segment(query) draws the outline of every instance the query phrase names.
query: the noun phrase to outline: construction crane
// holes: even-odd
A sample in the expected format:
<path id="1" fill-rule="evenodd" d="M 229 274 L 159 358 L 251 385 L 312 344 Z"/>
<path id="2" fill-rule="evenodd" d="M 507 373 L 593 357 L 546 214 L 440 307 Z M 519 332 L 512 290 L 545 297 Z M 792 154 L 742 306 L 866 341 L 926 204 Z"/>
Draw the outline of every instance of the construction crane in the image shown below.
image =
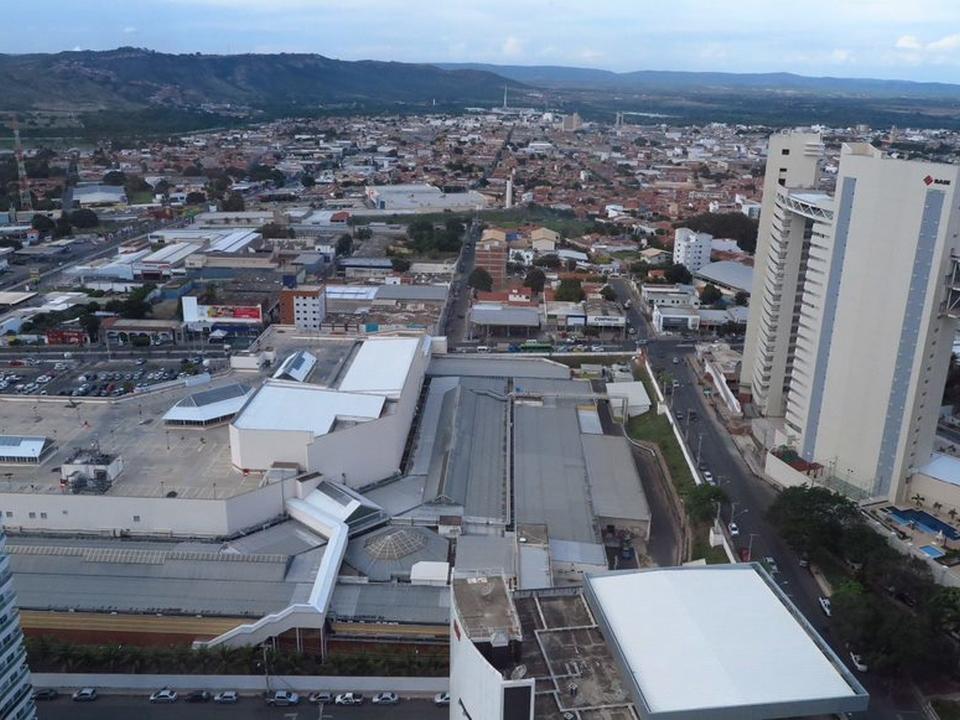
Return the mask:
<path id="1" fill-rule="evenodd" d="M 25 167 L 23 149 L 19 131 L 19 127 L 16 115 L 13 115 L 10 125 L 13 131 L 14 141 L 14 150 L 18 173 L 19 183 L 18 182 L 19 192 L 20 210 L 25 211 L 32 211 L 33 209 L 29 185 L 29 181 Z"/>

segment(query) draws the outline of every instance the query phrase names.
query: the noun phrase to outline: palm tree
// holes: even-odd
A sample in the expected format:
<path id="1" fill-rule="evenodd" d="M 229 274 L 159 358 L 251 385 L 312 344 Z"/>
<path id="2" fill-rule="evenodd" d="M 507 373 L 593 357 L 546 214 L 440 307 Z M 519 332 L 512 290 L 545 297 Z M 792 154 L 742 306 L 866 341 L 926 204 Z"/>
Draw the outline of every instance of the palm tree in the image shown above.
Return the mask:
<path id="1" fill-rule="evenodd" d="M 925 501 L 925 497 L 917 493 L 910 499 L 915 503 L 917 508 L 921 508 Z"/>
<path id="2" fill-rule="evenodd" d="M 942 503 L 935 501 L 932 506 L 933 509 L 935 514 L 938 514 L 940 510 L 941 510 L 943 506 Z"/>
<path id="3" fill-rule="evenodd" d="M 947 513 L 951 520 L 951 521 L 955 521 L 958 514 L 958 512 L 956 508 L 951 508 Z"/>

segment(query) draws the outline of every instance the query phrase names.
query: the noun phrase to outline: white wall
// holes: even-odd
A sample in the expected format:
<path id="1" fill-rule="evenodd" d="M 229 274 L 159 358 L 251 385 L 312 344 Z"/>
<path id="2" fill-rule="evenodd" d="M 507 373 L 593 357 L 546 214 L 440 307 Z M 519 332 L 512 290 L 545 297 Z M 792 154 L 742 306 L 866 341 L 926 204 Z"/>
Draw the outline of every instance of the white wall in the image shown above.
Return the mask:
<path id="1" fill-rule="evenodd" d="M 314 435 L 309 431 L 255 429 L 251 428 L 240 429 L 231 423 L 229 430 L 231 453 L 231 460 L 234 466 L 240 469 L 261 470 L 267 469 L 277 462 L 286 462 L 295 463 L 305 470 L 307 466 L 307 449 Z M 296 412 L 295 408 L 291 408 L 291 412 Z"/>
<path id="2" fill-rule="evenodd" d="M 0 515 L 4 529 L 15 532 L 23 530 L 89 533 L 112 535 L 125 531 L 134 534 L 210 537 L 230 535 L 266 522 L 279 515 L 282 507 L 282 497 L 291 498 L 295 492 L 296 481 L 287 480 L 282 487 L 277 483 L 226 499 L 198 499 L 129 497 L 102 495 L 0 493 Z"/>
<path id="3" fill-rule="evenodd" d="M 764 466 L 764 473 L 767 479 L 785 488 L 802 486 L 813 483 L 813 480 L 804 474 L 796 470 L 789 465 L 778 458 L 771 453 L 767 453 Z"/>

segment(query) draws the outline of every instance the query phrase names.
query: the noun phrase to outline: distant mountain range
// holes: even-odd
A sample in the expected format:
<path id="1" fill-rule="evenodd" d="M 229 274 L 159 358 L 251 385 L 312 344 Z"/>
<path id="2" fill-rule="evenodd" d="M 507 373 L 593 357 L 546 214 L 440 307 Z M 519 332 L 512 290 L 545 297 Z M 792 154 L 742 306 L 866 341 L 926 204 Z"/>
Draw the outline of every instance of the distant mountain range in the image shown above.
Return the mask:
<path id="1" fill-rule="evenodd" d="M 808 77 L 786 73 L 744 74 L 706 72 L 643 71 L 620 73 L 589 68 L 470 64 L 420 64 L 374 61 L 342 61 L 315 54 L 263 54 L 235 55 L 171 54 L 126 47 L 107 51 L 76 51 L 51 54 L 0 55 L 0 111 L 65 111 L 77 114 L 79 121 L 57 119 L 64 134 L 108 136 L 157 133 L 239 124 L 251 118 L 235 109 L 259 111 L 261 117 L 364 112 L 416 112 L 501 104 L 505 84 L 510 87 L 510 104 L 581 112 L 585 118 L 610 120 L 616 110 L 671 118 L 678 122 L 710 122 L 761 123 L 775 126 L 817 123 L 847 125 L 865 122 L 877 126 L 960 127 L 955 105 L 960 98 L 960 85 L 865 79 Z M 53 135 L 55 125 L 39 121 L 25 124 L 26 135 Z"/>
<path id="2" fill-rule="evenodd" d="M 960 85 L 941 83 L 829 77 L 811 77 L 788 73 L 744 73 L 665 71 L 646 70 L 620 73 L 599 69 L 557 66 L 526 66 L 471 63 L 443 63 L 436 66 L 448 70 L 472 70 L 492 73 L 517 82 L 537 87 L 569 90 L 598 89 L 673 92 L 700 91 L 713 93 L 754 91 L 777 92 L 798 92 L 814 94 L 834 94 L 850 96 L 939 98 L 960 98 Z"/>
<path id="3" fill-rule="evenodd" d="M 135 110 L 154 105 L 197 107 L 203 104 L 236 104 L 257 107 L 341 103 L 443 103 L 494 102 L 503 95 L 504 83 L 518 84 L 486 71 L 469 69 L 445 70 L 432 65 L 373 61 L 341 61 L 314 54 L 268 54 L 236 55 L 168 54 L 133 48 L 121 48 L 109 51 L 82 51 L 51 54 L 0 55 L 0 110 Z"/>

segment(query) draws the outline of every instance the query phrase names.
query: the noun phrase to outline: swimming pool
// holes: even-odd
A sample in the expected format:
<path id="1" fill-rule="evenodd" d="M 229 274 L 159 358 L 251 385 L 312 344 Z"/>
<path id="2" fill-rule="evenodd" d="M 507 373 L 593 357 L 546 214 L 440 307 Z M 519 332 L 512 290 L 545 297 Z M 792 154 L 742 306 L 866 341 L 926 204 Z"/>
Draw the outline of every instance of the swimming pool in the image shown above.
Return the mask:
<path id="1" fill-rule="evenodd" d="M 955 528 L 924 511 L 912 508 L 900 509 L 892 507 L 886 509 L 892 518 L 901 525 L 908 525 L 913 524 L 916 528 L 933 535 L 942 532 L 945 538 L 952 540 L 960 540 L 960 533 Z"/>
<path id="2" fill-rule="evenodd" d="M 942 557 L 946 554 L 943 550 L 937 547 L 931 545 L 927 545 L 919 548 L 920 551 L 929 557 L 936 559 Z"/>

